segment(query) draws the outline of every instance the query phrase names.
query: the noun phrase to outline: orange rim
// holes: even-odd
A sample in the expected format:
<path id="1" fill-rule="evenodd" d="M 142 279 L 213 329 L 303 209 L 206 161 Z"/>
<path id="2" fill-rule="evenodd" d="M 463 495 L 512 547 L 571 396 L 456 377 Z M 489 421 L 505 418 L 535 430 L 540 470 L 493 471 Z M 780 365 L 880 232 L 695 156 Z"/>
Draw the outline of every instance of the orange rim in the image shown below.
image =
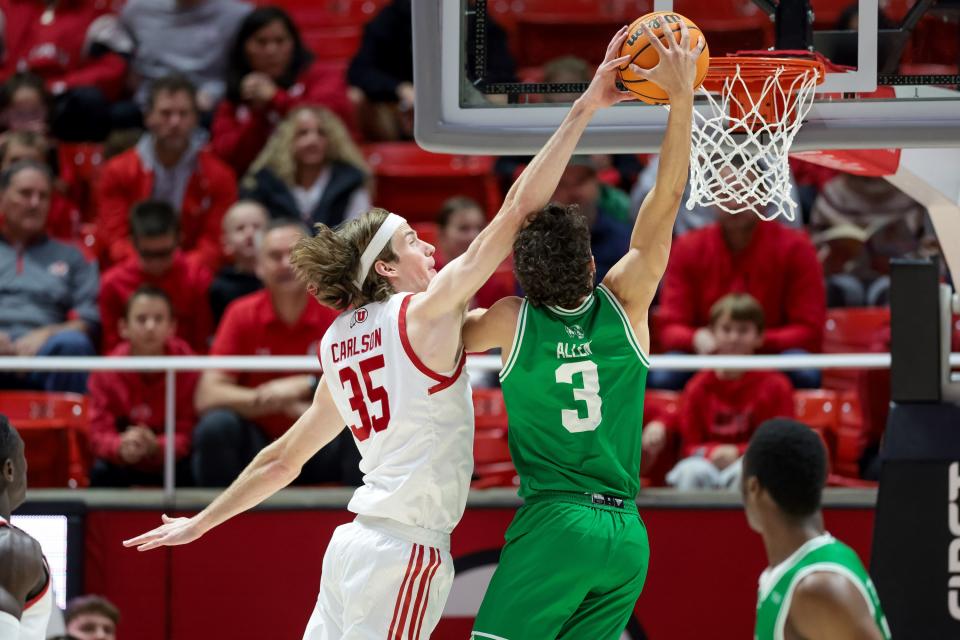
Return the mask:
<path id="1" fill-rule="evenodd" d="M 741 77 L 749 90 L 760 90 L 767 79 L 780 67 L 784 68 L 780 81 L 780 86 L 789 90 L 793 85 L 794 80 L 814 70 L 818 73 L 817 84 L 823 83 L 825 71 L 823 63 L 817 60 L 798 58 L 739 56 L 712 57 L 703 86 L 712 93 L 722 92 L 725 80 L 735 75 L 739 65 Z"/>

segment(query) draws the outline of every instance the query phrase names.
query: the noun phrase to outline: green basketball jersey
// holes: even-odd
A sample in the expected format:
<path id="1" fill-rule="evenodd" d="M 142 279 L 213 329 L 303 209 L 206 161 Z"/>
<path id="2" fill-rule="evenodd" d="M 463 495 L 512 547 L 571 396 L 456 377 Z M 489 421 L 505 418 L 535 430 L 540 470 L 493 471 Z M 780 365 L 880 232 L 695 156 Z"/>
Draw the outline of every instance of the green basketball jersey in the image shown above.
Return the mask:
<path id="1" fill-rule="evenodd" d="M 766 570 L 760 579 L 755 632 L 755 640 L 783 640 L 785 627 L 794 590 L 798 582 L 809 573 L 827 571 L 846 576 L 863 595 L 879 629 L 886 640 L 892 637 L 875 588 L 866 570 L 855 552 L 848 546 L 835 539 L 828 532 L 808 541 L 789 558 L 775 568 Z"/>
<path id="2" fill-rule="evenodd" d="M 509 419 L 509 448 L 520 479 L 520 496 L 525 497 L 544 491 L 599 493 L 633 500 L 638 493 L 643 399 L 649 363 L 617 298 L 602 284 L 578 308 L 570 310 L 551 307 L 536 308 L 523 300 L 510 356 L 500 376 Z"/>

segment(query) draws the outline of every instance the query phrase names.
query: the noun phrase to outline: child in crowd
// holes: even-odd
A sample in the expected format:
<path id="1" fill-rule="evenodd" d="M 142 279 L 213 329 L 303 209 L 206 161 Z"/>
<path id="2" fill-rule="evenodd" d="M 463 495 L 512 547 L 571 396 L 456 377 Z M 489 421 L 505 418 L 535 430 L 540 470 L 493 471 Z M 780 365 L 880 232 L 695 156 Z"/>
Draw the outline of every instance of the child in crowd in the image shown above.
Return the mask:
<path id="1" fill-rule="evenodd" d="M 164 372 L 98 371 L 91 374 L 88 382 L 91 448 L 96 459 L 91 472 L 91 485 L 98 486 L 158 485 L 162 483 L 165 440 L 165 376 Z M 110 356 L 131 356 L 194 355 L 187 343 L 175 336 L 176 324 L 170 299 L 163 290 L 150 286 L 142 286 L 131 295 L 118 328 L 123 341 L 110 352 Z M 196 420 L 193 398 L 199 376 L 198 372 L 181 372 L 176 375 L 176 432 L 174 445 L 177 462 L 177 484 L 190 484 L 189 458 L 191 434 Z"/>
<path id="2" fill-rule="evenodd" d="M 773 371 L 708 370 L 697 373 L 686 385 L 681 396 L 680 425 L 684 458 L 667 474 L 667 483 L 681 490 L 720 488 L 733 489 L 739 487 L 742 456 L 753 432 L 763 421 L 777 417 L 793 417 L 793 389 L 786 375 Z M 713 305 L 710 314 L 710 329 L 716 342 L 716 353 L 723 355 L 752 355 L 763 342 L 764 312 L 758 301 L 748 294 L 735 293 L 724 296 Z"/>

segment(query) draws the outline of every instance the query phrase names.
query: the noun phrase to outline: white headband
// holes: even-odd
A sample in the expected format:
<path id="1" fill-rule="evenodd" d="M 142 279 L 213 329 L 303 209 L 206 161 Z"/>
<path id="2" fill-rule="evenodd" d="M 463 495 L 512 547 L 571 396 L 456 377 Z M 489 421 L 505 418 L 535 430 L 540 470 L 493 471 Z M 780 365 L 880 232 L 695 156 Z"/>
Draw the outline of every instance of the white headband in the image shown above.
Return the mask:
<path id="1" fill-rule="evenodd" d="M 368 273 L 376 258 L 382 251 L 392 237 L 394 233 L 402 224 L 406 223 L 405 218 L 393 213 L 389 213 L 387 218 L 382 222 L 378 230 L 366 247 L 361 255 L 360 266 L 354 281 L 357 287 L 362 287 Z"/>

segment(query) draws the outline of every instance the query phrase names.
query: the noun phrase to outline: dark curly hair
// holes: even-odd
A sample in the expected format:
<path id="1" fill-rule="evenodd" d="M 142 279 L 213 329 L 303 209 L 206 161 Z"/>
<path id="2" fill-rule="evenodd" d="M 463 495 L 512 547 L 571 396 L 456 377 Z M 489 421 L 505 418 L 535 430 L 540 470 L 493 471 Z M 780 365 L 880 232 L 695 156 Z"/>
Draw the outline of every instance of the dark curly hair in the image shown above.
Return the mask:
<path id="1" fill-rule="evenodd" d="M 594 271 L 591 267 L 592 256 L 589 226 L 577 205 L 562 205 L 551 203 L 531 218 L 527 226 L 520 231 L 514 243 L 514 271 L 527 299 L 534 306 L 556 306 L 564 308 L 575 308 L 592 292 L 594 285 Z"/>

